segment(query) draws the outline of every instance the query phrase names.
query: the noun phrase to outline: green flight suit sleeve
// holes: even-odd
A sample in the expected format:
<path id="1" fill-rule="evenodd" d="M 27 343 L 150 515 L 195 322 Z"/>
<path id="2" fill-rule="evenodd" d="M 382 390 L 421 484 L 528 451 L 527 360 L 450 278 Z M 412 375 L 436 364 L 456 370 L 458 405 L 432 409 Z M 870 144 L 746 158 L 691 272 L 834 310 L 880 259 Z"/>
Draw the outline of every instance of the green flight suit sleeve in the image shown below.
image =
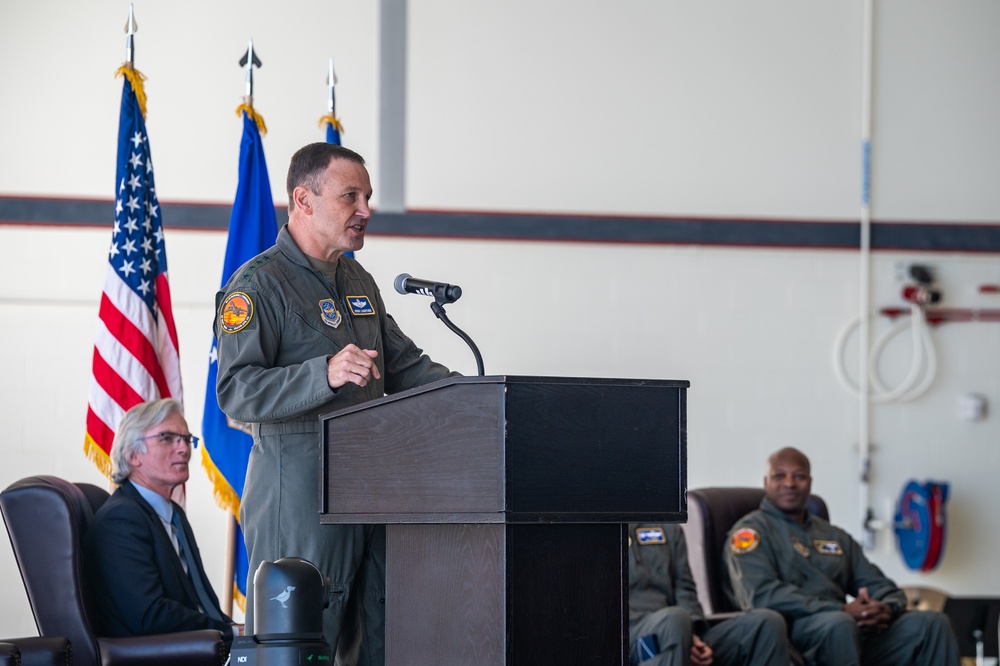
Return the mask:
<path id="1" fill-rule="evenodd" d="M 444 366 L 435 362 L 407 336 L 401 330 L 392 316 L 386 313 L 382 319 L 383 335 L 383 345 L 385 376 L 385 391 L 390 394 L 425 384 L 445 377 L 460 376 L 458 372 L 452 372 Z M 379 295 L 380 313 L 385 311 Z"/>
<path id="2" fill-rule="evenodd" d="M 895 616 L 901 610 L 906 608 L 907 602 L 905 593 L 874 564 L 866 557 L 860 545 L 845 532 L 843 543 L 847 544 L 852 565 L 853 585 L 848 591 L 850 595 L 856 597 L 862 587 L 867 588 L 869 597 L 887 604 L 894 604 L 896 609 Z"/>

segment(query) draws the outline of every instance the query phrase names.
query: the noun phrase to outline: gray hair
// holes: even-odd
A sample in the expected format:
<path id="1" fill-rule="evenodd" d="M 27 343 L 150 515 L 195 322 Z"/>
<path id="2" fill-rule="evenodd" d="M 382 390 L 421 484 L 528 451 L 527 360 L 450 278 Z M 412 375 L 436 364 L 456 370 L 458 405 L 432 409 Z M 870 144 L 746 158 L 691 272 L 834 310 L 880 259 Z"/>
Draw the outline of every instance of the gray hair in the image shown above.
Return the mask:
<path id="1" fill-rule="evenodd" d="M 147 447 L 143 438 L 147 430 L 163 422 L 173 413 L 183 414 L 181 403 L 172 397 L 138 404 L 129 409 L 118 424 L 110 455 L 113 467 L 112 479 L 117 485 L 128 479 L 132 472 L 129 458 L 135 453 L 146 453 Z"/>

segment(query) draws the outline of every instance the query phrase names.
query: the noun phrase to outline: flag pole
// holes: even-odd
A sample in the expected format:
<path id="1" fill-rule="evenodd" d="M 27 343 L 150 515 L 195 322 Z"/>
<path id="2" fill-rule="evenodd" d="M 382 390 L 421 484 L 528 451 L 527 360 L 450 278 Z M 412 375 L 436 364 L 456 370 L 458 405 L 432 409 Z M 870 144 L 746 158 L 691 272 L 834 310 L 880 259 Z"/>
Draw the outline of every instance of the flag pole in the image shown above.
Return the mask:
<path id="1" fill-rule="evenodd" d="M 336 114 L 335 90 L 336 78 L 334 68 L 334 62 L 332 57 L 330 57 L 328 67 L 328 113 L 335 118 Z"/>
<path id="2" fill-rule="evenodd" d="M 127 36 L 126 43 L 126 55 L 125 62 L 129 67 L 134 67 L 134 35 L 137 29 L 137 25 L 134 19 L 134 8 L 133 3 L 130 3 L 129 14 L 125 30 Z"/>
<path id="3" fill-rule="evenodd" d="M 336 81 L 333 58 L 331 56 L 328 63 L 327 86 L 328 95 L 327 104 L 327 113 L 320 118 L 318 123 L 321 128 L 325 126 L 326 132 L 326 142 L 341 145 L 341 140 L 340 136 L 344 131 L 343 127 L 336 116 L 336 95 L 335 91 Z M 354 256 L 351 252 L 347 256 Z"/>
<path id="4" fill-rule="evenodd" d="M 134 69 L 134 35 L 137 28 L 137 25 L 134 19 L 134 5 L 130 2 L 128 19 L 125 27 L 126 37 L 126 55 L 124 64 Z M 116 491 L 117 487 L 110 474 L 107 479 L 108 486 L 107 491 L 110 496 Z"/>
<path id="5" fill-rule="evenodd" d="M 227 511 L 229 518 L 227 525 L 226 556 L 226 563 L 224 577 L 225 582 L 224 587 L 223 610 L 227 616 L 233 617 L 233 600 L 234 594 L 236 542 L 237 536 L 236 523 L 236 519 L 232 512 Z"/>
<path id="6" fill-rule="evenodd" d="M 219 596 L 230 615 L 234 607 L 245 611 L 249 563 L 239 519 L 239 514 L 247 465 L 253 441 L 250 425 L 228 417 L 220 407 L 216 390 L 218 367 L 218 342 L 213 334 L 209 358 L 202 429 L 205 445 L 202 454 L 202 463 L 214 487 L 215 499 L 229 514 L 226 537 L 225 589 Z M 240 145 L 239 178 L 229 224 L 229 231 L 221 283 L 223 288 L 239 267 L 274 244 L 278 233 L 276 213 L 265 163 L 261 138 L 267 132 L 263 119 L 253 108 L 253 68 L 262 66 L 252 40 L 239 64 L 246 69 L 246 84 L 242 101 L 235 114 L 242 119 L 243 133 Z"/>

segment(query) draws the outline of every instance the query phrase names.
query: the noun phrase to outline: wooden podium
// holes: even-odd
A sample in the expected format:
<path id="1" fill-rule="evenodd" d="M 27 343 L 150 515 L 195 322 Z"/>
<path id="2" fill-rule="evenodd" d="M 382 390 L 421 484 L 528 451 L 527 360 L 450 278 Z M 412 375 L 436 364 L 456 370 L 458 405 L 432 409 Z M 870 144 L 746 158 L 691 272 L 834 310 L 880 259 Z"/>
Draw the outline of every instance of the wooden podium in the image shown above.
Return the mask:
<path id="1" fill-rule="evenodd" d="M 323 523 L 387 524 L 386 615 L 386 666 L 628 664 L 627 561 L 627 522 L 682 522 L 686 520 L 686 381 L 489 376 L 447 379 L 322 416 L 320 512 Z"/>

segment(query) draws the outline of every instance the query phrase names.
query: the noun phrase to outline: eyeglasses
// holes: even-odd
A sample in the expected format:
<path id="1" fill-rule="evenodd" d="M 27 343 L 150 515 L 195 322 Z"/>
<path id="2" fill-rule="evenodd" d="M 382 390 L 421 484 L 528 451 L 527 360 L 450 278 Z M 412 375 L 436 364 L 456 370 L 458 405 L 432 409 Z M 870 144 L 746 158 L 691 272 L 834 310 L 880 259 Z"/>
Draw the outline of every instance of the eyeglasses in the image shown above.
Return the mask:
<path id="1" fill-rule="evenodd" d="M 191 434 L 181 434 L 168 431 L 143 437 L 142 440 L 157 438 L 157 443 L 162 446 L 175 446 L 182 441 L 188 447 L 193 448 L 197 448 L 199 442 L 199 438 Z"/>

